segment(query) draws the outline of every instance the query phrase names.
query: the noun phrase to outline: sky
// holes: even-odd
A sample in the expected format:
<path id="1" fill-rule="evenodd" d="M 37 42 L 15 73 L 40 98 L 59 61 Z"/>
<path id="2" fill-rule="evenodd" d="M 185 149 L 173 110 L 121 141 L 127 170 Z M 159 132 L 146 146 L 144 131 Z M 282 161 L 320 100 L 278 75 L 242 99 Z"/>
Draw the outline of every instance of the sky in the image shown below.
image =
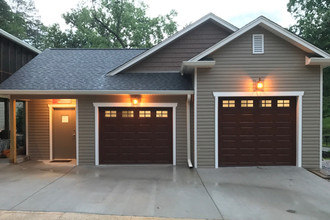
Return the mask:
<path id="1" fill-rule="evenodd" d="M 207 14 L 211 12 L 234 25 L 240 28 L 249 22 L 261 15 L 266 17 L 286 28 L 295 23 L 294 19 L 287 11 L 287 4 L 289 0 L 144 0 L 142 1 L 150 6 L 146 14 L 152 17 L 169 13 L 173 9 L 177 11 L 178 15 L 175 19 L 179 26 L 178 30 L 197 20 Z M 50 25 L 54 23 L 59 23 L 63 31 L 66 27 L 64 20 L 61 16 L 64 12 L 69 12 L 71 8 L 75 8 L 83 0 L 35 0 L 35 5 L 39 12 L 42 22 L 47 25 Z"/>

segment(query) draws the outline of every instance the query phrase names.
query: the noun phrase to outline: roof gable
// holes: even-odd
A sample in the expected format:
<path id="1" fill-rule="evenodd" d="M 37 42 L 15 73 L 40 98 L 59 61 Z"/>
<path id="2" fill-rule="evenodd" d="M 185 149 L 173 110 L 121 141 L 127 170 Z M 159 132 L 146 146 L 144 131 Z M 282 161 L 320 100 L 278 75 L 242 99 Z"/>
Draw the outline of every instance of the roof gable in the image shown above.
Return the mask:
<path id="1" fill-rule="evenodd" d="M 279 25 L 262 16 L 261 16 L 256 19 L 243 27 L 239 30 L 230 35 L 226 38 L 220 41 L 216 44 L 189 60 L 189 61 L 193 62 L 198 61 L 222 47 L 240 36 L 255 27 L 259 25 L 276 35 L 296 46 L 305 51 L 309 53 L 315 53 L 325 58 L 329 58 L 330 56 L 329 54 L 317 47 L 299 37 L 285 29 Z"/>
<path id="2" fill-rule="evenodd" d="M 5 38 L 9 39 L 19 45 L 38 54 L 42 53 L 41 52 L 41 51 L 30 45 L 16 37 L 1 29 L 0 30 L 0 35 L 4 36 Z"/>
<path id="3" fill-rule="evenodd" d="M 236 31 L 239 29 L 238 28 L 229 23 L 222 19 L 216 16 L 212 13 L 210 13 L 197 21 L 178 32 L 150 49 L 131 60 L 119 67 L 109 72 L 108 75 L 112 76 L 124 70 L 125 70 L 149 56 L 160 50 L 162 48 L 171 43 L 186 33 L 192 30 L 208 20 L 211 20 L 217 23 L 232 32 Z"/>

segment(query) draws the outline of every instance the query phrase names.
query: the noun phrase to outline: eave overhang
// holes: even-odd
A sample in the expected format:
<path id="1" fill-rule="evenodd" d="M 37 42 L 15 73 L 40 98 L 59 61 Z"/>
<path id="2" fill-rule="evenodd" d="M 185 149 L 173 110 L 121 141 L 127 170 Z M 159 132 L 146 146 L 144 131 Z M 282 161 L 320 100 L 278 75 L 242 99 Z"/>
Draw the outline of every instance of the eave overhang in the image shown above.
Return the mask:
<path id="1" fill-rule="evenodd" d="M 305 57 L 305 65 L 310 66 L 315 65 L 319 65 L 323 67 L 324 68 L 330 66 L 330 58 L 313 57 Z"/>
<path id="2" fill-rule="evenodd" d="M 8 89 L 6 90 L 0 90 L 0 95 L 23 95 L 21 94 L 28 95 L 102 95 L 123 94 L 145 94 L 166 95 L 183 95 L 192 94 L 195 92 L 192 90 L 14 90 Z"/>

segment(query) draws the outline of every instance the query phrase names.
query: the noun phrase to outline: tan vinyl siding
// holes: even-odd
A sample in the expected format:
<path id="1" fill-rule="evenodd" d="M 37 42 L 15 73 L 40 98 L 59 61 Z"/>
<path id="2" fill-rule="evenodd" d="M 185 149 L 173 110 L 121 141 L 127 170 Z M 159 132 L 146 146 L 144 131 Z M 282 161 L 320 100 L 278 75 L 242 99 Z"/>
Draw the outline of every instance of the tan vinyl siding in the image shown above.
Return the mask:
<path id="1" fill-rule="evenodd" d="M 49 109 L 48 104 L 52 103 L 52 99 L 34 99 L 29 101 L 28 108 L 28 131 L 29 139 L 28 137 L 29 154 L 32 159 L 50 159 L 49 132 Z"/>
<path id="2" fill-rule="evenodd" d="M 214 101 L 213 92 L 249 92 L 253 91 L 253 82 L 261 76 L 264 80 L 265 91 L 269 92 L 286 91 L 304 91 L 302 112 L 303 116 L 302 139 L 302 163 L 303 167 L 319 167 L 320 158 L 320 69 L 316 66 L 305 66 L 305 58 L 308 54 L 296 47 L 266 30 L 260 27 L 256 27 L 215 52 L 208 57 L 215 58 L 216 64 L 212 69 L 204 70 L 198 70 L 197 89 L 198 106 L 197 110 L 198 134 L 197 138 L 198 148 L 198 165 L 201 167 L 213 167 L 215 158 L 214 151 L 214 131 Z M 265 46 L 265 50 L 264 54 L 258 55 L 252 55 L 252 34 L 264 34 Z"/>
<path id="3" fill-rule="evenodd" d="M 78 106 L 79 128 L 79 164 L 95 164 L 95 120 L 94 122 L 95 114 L 95 109 L 92 103 L 99 102 L 116 102 L 114 103 L 122 102 L 126 103 L 131 101 L 129 95 L 111 95 L 107 96 L 78 96 Z M 182 164 L 186 163 L 186 149 L 187 145 L 186 138 L 186 96 L 175 96 L 147 95 L 142 95 L 141 102 L 148 103 L 178 103 L 177 109 L 176 142 L 176 149 L 177 164 Z"/>
<path id="4" fill-rule="evenodd" d="M 198 54 L 227 36 L 231 33 L 223 27 L 222 27 L 210 21 L 204 23 L 192 30 L 188 32 L 168 45 L 158 51 L 149 57 L 145 59 L 128 70 L 126 72 L 144 72 L 155 71 L 159 72 L 164 71 L 179 71 L 181 66 L 182 62 L 188 60 Z"/>

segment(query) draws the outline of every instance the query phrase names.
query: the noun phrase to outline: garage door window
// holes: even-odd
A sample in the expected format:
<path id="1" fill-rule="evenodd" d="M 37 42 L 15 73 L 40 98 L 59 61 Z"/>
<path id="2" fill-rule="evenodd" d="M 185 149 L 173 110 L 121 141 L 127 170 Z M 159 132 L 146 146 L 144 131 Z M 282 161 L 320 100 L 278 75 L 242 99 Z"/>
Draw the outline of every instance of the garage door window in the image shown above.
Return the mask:
<path id="1" fill-rule="evenodd" d="M 139 111 L 139 117 L 142 118 L 150 118 L 151 116 L 151 111 Z"/>
<path id="2" fill-rule="evenodd" d="M 290 107 L 290 100 L 277 100 L 277 107 Z"/>
<path id="3" fill-rule="evenodd" d="M 115 111 L 105 111 L 105 117 L 107 118 L 111 118 L 109 117 L 113 118 L 117 117 L 117 112 Z"/>
<path id="4" fill-rule="evenodd" d="M 253 107 L 253 100 L 241 100 L 241 107 Z"/>
<path id="5" fill-rule="evenodd" d="M 159 118 L 167 118 L 168 116 L 168 111 L 156 111 L 156 117 Z"/>
<path id="6" fill-rule="evenodd" d="M 122 117 L 125 118 L 133 118 L 134 116 L 134 112 L 132 111 L 122 111 Z"/>
<path id="7" fill-rule="evenodd" d="M 222 103 L 222 107 L 226 108 L 230 108 L 235 107 L 235 100 L 223 100 Z"/>
<path id="8" fill-rule="evenodd" d="M 272 107 L 272 100 L 261 100 L 261 105 L 259 106 L 264 107 Z"/>

